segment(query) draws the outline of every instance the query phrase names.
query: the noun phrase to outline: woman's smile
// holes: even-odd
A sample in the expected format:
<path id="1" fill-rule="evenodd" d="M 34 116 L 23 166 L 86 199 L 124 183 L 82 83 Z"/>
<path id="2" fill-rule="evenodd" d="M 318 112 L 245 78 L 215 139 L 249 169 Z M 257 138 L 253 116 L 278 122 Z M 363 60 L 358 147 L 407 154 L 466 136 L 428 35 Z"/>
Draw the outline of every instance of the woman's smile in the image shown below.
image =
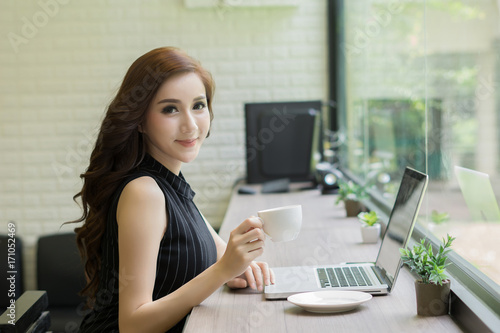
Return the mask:
<path id="1" fill-rule="evenodd" d="M 181 140 L 177 140 L 175 141 L 185 147 L 189 148 L 190 147 L 194 147 L 196 144 L 198 139 L 197 138 L 193 139 Z"/>

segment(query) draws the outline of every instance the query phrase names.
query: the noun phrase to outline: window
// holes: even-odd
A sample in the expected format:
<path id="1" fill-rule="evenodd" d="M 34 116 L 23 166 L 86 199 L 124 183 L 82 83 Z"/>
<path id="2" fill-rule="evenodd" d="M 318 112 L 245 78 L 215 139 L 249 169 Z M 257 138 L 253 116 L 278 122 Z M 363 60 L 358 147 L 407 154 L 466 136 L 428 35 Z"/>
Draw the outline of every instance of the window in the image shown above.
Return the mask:
<path id="1" fill-rule="evenodd" d="M 448 233 L 457 238 L 453 247 L 459 261 L 472 270 L 476 281 L 487 287 L 498 307 L 500 277 L 500 221 L 478 221 L 473 218 L 460 189 L 454 170 L 456 165 L 489 174 L 495 195 L 500 199 L 500 91 L 500 0 L 384 0 L 344 1 L 336 0 L 339 37 L 329 48 L 335 51 L 338 84 L 333 94 L 337 102 L 337 135 L 333 135 L 342 167 L 353 178 L 370 186 L 372 195 L 385 207 L 392 207 L 394 196 L 406 165 L 427 173 L 430 179 L 425 201 L 420 211 L 419 222 L 420 234 L 431 239 L 440 239 Z"/>

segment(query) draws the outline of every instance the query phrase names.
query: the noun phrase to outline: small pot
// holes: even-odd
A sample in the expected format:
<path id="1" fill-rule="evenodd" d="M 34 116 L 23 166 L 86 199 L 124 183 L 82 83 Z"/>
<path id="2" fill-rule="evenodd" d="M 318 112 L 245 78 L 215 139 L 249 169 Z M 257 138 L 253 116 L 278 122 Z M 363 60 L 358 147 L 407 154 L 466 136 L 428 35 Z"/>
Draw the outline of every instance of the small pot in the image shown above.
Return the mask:
<path id="1" fill-rule="evenodd" d="M 378 241 L 381 229 L 381 224 L 377 223 L 372 226 L 364 225 L 361 226 L 361 233 L 362 239 L 364 243 L 377 243 Z"/>
<path id="2" fill-rule="evenodd" d="M 351 200 L 347 199 L 349 200 L 344 200 L 344 203 L 347 217 L 354 217 L 358 215 L 363 209 L 362 203 L 356 200 Z"/>
<path id="3" fill-rule="evenodd" d="M 419 280 L 415 281 L 417 309 L 417 314 L 423 316 L 437 316 L 444 315 L 449 313 L 450 286 L 451 282 L 449 280 L 443 281 L 443 285 L 439 285 L 431 283 L 427 284 Z"/>

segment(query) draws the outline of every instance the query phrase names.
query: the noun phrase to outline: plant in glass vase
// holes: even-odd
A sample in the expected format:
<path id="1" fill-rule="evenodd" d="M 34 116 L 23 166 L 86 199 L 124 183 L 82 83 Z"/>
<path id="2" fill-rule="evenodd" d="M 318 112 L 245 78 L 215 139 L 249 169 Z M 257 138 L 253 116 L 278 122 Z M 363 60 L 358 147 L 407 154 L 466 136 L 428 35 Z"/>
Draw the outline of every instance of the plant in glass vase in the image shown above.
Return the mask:
<path id="1" fill-rule="evenodd" d="M 449 306 L 450 282 L 444 268 L 448 265 L 446 262 L 451 245 L 455 238 L 447 234 L 447 239 L 443 238 L 437 253 L 433 253 L 432 244 L 426 245 L 424 238 L 411 249 L 406 248 L 400 250 L 402 261 L 409 266 L 411 270 L 419 276 L 419 280 L 415 281 L 416 294 L 417 298 L 417 311 L 418 315 L 433 316 L 447 314 Z"/>

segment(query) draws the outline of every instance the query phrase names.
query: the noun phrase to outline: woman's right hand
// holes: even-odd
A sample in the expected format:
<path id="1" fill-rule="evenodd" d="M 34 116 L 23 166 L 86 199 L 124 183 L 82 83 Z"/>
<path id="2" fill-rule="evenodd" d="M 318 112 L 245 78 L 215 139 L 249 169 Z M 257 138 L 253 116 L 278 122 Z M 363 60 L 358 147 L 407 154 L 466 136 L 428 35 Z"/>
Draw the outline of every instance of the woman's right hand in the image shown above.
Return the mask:
<path id="1" fill-rule="evenodd" d="M 262 228 L 262 221 L 256 217 L 249 217 L 231 232 L 224 255 L 220 259 L 217 264 L 220 266 L 228 281 L 244 273 L 253 260 L 263 254 L 264 247 L 265 235 Z"/>

